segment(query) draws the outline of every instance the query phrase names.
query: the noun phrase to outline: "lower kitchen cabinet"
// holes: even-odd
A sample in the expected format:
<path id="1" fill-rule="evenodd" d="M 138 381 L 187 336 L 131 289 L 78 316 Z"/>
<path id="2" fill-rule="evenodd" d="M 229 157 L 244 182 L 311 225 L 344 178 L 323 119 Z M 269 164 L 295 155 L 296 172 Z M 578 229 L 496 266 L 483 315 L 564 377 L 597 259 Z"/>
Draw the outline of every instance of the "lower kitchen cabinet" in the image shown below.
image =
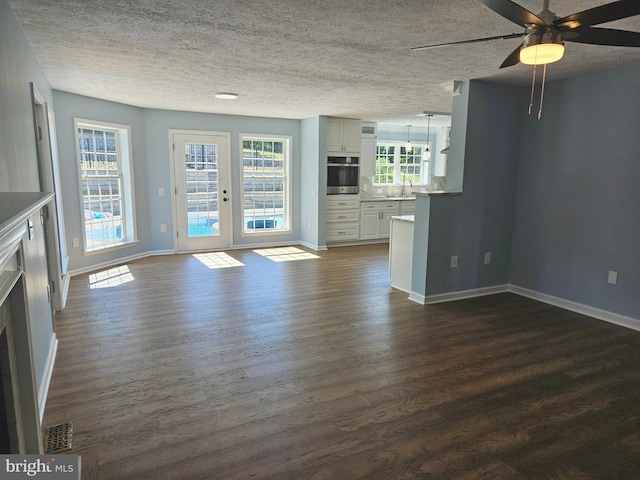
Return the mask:
<path id="1" fill-rule="evenodd" d="M 357 195 L 331 195 L 327 197 L 327 234 L 326 239 L 327 243 L 353 241 L 359 239 L 360 229 L 360 218 L 359 199 Z"/>
<path id="2" fill-rule="evenodd" d="M 360 240 L 367 240 L 388 238 L 390 234 L 390 227 L 391 217 L 399 214 L 399 201 L 372 201 L 370 202 L 361 202 L 360 207 Z"/>

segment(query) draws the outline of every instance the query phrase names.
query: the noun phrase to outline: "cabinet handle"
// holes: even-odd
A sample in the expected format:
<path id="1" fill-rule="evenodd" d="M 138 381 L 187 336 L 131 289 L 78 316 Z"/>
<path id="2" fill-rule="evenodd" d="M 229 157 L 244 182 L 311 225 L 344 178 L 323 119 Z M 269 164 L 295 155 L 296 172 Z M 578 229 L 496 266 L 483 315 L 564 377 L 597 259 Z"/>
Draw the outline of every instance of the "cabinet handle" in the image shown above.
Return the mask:
<path id="1" fill-rule="evenodd" d="M 341 215 L 337 217 L 341 219 L 347 218 L 347 216 L 345 215 Z"/>

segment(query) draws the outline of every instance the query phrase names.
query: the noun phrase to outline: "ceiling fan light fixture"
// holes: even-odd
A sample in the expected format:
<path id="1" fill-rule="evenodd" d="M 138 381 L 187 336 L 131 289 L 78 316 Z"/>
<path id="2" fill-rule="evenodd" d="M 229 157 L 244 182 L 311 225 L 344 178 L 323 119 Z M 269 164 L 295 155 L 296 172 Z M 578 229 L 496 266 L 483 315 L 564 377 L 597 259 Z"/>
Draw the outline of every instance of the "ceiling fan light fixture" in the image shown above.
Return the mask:
<path id="1" fill-rule="evenodd" d="M 218 99 L 229 100 L 234 100 L 239 98 L 239 96 L 237 93 L 229 92 L 218 92 L 214 94 L 214 97 Z"/>
<path id="2" fill-rule="evenodd" d="M 532 33 L 526 36 L 520 51 L 520 62 L 527 65 L 540 65 L 553 63 L 561 59 L 564 54 L 564 43 L 562 42 L 560 33 L 549 31 L 541 33 Z"/>

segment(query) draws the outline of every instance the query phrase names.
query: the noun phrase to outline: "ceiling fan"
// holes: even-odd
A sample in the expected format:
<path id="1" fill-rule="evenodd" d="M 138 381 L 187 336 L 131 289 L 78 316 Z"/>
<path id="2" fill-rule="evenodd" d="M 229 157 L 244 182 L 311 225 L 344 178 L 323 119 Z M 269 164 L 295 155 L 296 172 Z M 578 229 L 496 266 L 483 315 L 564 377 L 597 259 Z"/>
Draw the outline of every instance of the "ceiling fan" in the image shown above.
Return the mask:
<path id="1" fill-rule="evenodd" d="M 517 33 L 416 47 L 410 50 L 423 50 L 453 45 L 467 44 L 499 39 L 524 38 L 523 42 L 505 59 L 500 68 L 510 67 L 519 63 L 531 65 L 544 65 L 560 60 L 564 53 L 564 41 L 588 44 L 612 46 L 640 47 L 640 32 L 601 28 L 594 28 L 593 26 L 633 16 L 640 14 L 640 0 L 622 0 L 609 3 L 560 18 L 553 12 L 549 10 L 549 0 L 543 0 L 543 10 L 537 15 L 509 0 L 479 0 L 484 4 L 497 13 L 525 29 L 524 33 Z"/>

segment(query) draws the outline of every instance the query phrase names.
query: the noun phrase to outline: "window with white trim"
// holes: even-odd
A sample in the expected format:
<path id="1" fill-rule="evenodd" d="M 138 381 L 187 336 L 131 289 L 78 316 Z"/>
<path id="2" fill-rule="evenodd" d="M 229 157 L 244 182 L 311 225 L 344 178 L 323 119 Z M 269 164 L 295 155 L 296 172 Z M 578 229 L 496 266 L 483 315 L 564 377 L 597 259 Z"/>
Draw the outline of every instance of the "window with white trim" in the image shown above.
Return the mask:
<path id="1" fill-rule="evenodd" d="M 131 134 L 129 126 L 78 119 L 74 119 L 81 195 L 83 207 L 84 252 L 101 251 L 136 241 L 136 237 L 133 198 L 133 179 L 131 155 Z"/>
<path id="2" fill-rule="evenodd" d="M 411 149 L 407 149 L 405 143 L 395 142 L 379 142 L 376 148 L 376 157 L 375 172 L 372 183 L 376 185 L 384 185 L 401 184 L 408 181 L 414 184 L 424 183 L 424 178 L 428 179 L 429 169 L 429 162 L 422 162 L 422 154 L 426 145 L 413 145 Z"/>
<path id="3" fill-rule="evenodd" d="M 242 200 L 242 233 L 262 233 L 287 232 L 291 231 L 291 185 L 290 181 L 291 137 L 244 135 L 240 136 L 243 163 L 242 174 L 243 185 Z"/>

